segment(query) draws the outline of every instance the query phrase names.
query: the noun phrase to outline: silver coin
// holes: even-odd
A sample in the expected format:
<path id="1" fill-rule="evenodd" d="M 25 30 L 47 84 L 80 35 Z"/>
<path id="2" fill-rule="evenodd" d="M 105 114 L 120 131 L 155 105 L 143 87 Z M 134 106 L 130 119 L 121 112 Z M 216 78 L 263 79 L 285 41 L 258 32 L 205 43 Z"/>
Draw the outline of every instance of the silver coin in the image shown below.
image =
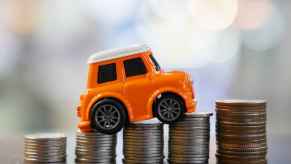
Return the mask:
<path id="1" fill-rule="evenodd" d="M 59 154 L 63 154 L 67 153 L 63 150 L 64 151 L 43 151 L 31 150 L 27 150 L 29 151 L 25 151 L 24 154 L 37 154 L 44 155 L 49 154 L 50 155 L 54 154 L 58 155 Z"/>
<path id="2" fill-rule="evenodd" d="M 36 155 L 27 154 L 23 155 L 26 157 L 33 158 L 45 159 L 50 158 L 59 158 L 57 159 L 62 158 L 63 158 L 67 155 L 65 154 L 58 154 L 54 155 L 56 154 L 49 155 L 51 154 L 43 155 L 38 155 L 40 154 Z"/>
<path id="3" fill-rule="evenodd" d="M 187 139 L 188 137 L 188 139 L 191 138 L 197 139 L 202 138 L 209 138 L 210 134 L 207 132 L 199 132 L 201 133 L 197 132 L 198 133 L 192 132 L 186 132 L 174 131 L 176 132 L 171 131 L 170 133 L 170 137 L 173 138 L 183 138 L 183 137 Z"/>
<path id="4" fill-rule="evenodd" d="M 45 140 L 45 141 L 49 140 L 53 140 L 66 139 L 66 136 L 64 134 L 60 133 L 35 133 L 37 134 L 33 134 L 25 135 L 25 139 L 27 140 L 31 139 L 30 140 L 36 141 L 36 140 L 40 141 Z"/>
<path id="5" fill-rule="evenodd" d="M 88 142 L 92 143 L 99 142 L 112 142 L 112 141 L 116 142 L 117 138 L 101 138 L 103 137 L 97 138 L 99 137 L 91 138 L 84 138 L 78 137 L 76 138 L 77 142 Z"/>
<path id="6" fill-rule="evenodd" d="M 188 130 L 200 130 L 198 129 L 204 130 L 208 130 L 210 129 L 210 125 L 208 124 L 204 124 L 198 125 L 196 124 L 195 126 L 187 123 L 183 124 L 177 125 L 170 125 L 171 129 L 175 129 Z"/>
<path id="7" fill-rule="evenodd" d="M 200 148 L 191 148 L 193 149 L 189 148 L 181 148 L 179 149 L 173 149 L 169 150 L 172 152 L 169 154 L 176 154 L 182 151 L 192 151 L 190 152 L 183 152 L 182 155 L 186 155 L 189 154 L 187 155 L 191 154 L 189 155 L 198 154 L 207 154 L 204 156 L 208 156 L 209 149 L 204 148 L 198 149 Z"/>
<path id="8" fill-rule="evenodd" d="M 152 148 L 161 148 L 165 145 L 163 143 L 153 144 L 152 145 L 149 141 L 148 145 L 147 143 L 141 143 L 137 144 L 129 143 L 124 144 L 124 148 L 130 149 L 139 148 L 145 148 L 143 149 Z"/>
<path id="9" fill-rule="evenodd" d="M 163 133 L 149 133 L 145 132 L 143 133 L 134 133 L 136 134 L 127 133 L 123 135 L 123 138 L 128 139 L 126 138 L 133 139 L 145 139 L 149 138 L 156 139 L 163 138 Z"/>
<path id="10" fill-rule="evenodd" d="M 236 117 L 240 118 L 249 117 L 259 117 L 264 118 L 268 115 L 267 114 L 266 112 L 235 112 L 222 110 L 218 110 L 216 113 L 216 116 L 219 116 L 225 118 L 231 117 L 235 117 L 236 119 Z"/>
<path id="11" fill-rule="evenodd" d="M 115 159 L 116 155 L 114 154 L 100 154 L 97 153 L 93 154 L 76 154 L 78 158 L 83 158 L 90 159 L 94 160 L 93 159 L 97 160 L 95 159 L 105 159 L 103 160 L 107 159 L 105 160 L 111 159 Z"/>
<path id="12" fill-rule="evenodd" d="M 114 146 L 117 144 L 117 141 L 113 140 L 111 141 L 98 141 L 94 142 L 88 141 L 76 141 L 76 145 L 81 146 L 85 146 L 98 147 L 100 145 L 105 146 L 103 147 Z"/>
<path id="13" fill-rule="evenodd" d="M 62 162 L 66 160 L 66 137 L 64 134 L 58 133 L 40 133 L 36 134 L 26 135 L 24 138 L 24 160 L 28 162 Z"/>
<path id="14" fill-rule="evenodd" d="M 125 163 L 132 163 L 143 164 L 150 163 L 148 164 L 152 163 L 156 164 L 164 161 L 162 160 L 164 159 L 153 159 L 145 158 L 147 159 L 141 158 L 132 159 L 128 159 L 124 158 L 126 159 L 122 162 Z"/>
<path id="15" fill-rule="evenodd" d="M 204 127 L 205 125 L 209 125 L 209 120 L 202 120 L 204 121 L 199 120 L 195 121 L 191 120 L 181 120 L 180 122 L 176 122 L 176 123 L 170 125 L 170 126 L 175 127 L 186 127 L 184 128 L 189 127 Z"/>
<path id="16" fill-rule="evenodd" d="M 163 161 L 164 156 L 163 155 L 163 141 L 164 143 L 163 134 L 163 128 L 162 124 L 147 125 L 139 124 L 135 124 L 135 125 L 127 127 L 124 131 L 123 136 L 124 140 L 123 145 L 123 152 L 125 159 L 122 161 L 125 163 L 156 163 L 162 161 Z"/>
<path id="17" fill-rule="evenodd" d="M 76 149 L 75 153 L 78 154 L 114 154 L 117 152 L 114 150 L 108 150 L 110 149 L 106 150 L 93 150 L 87 149 L 89 150 L 80 149 Z"/>
<path id="18" fill-rule="evenodd" d="M 95 156 L 91 155 L 93 156 L 76 156 L 78 157 L 74 160 L 84 161 L 85 160 L 94 162 L 92 161 L 114 161 L 116 157 L 114 156 L 110 156 L 96 157 L 96 154 Z"/>
<path id="19" fill-rule="evenodd" d="M 209 135 L 210 127 L 210 120 L 211 112 L 206 114 L 196 115 L 194 114 L 187 116 L 183 119 L 175 124 L 170 125 L 169 134 L 169 161 L 173 163 L 195 163 L 195 161 L 198 163 L 203 163 L 208 162 L 209 154 L 209 143 L 210 133 Z"/>
<path id="20" fill-rule="evenodd" d="M 203 160 L 208 160 L 209 157 L 208 156 L 194 155 L 175 155 L 177 154 L 169 156 L 169 159 L 176 160 L 183 160 L 181 159 L 187 160 L 191 160 L 189 159 L 194 160 L 200 161 Z"/>
<path id="21" fill-rule="evenodd" d="M 266 159 L 266 158 L 265 154 L 259 154 L 248 156 L 244 155 L 242 156 L 238 154 L 225 154 L 217 153 L 214 155 L 218 158 L 233 159 L 238 160 L 236 159 L 247 160 L 253 160 Z"/>
<path id="22" fill-rule="evenodd" d="M 85 158 L 79 158 L 74 160 L 77 162 L 84 162 L 88 163 L 86 162 L 91 163 L 115 163 L 116 162 L 115 159 L 108 159 L 110 158 L 106 159 L 107 158 L 103 159 L 99 159 Z"/>
<path id="23" fill-rule="evenodd" d="M 224 105 L 226 104 L 236 106 L 252 106 L 265 105 L 267 103 L 266 100 L 261 99 L 251 100 L 234 99 L 233 99 L 229 99 L 225 100 L 217 100 L 214 102 L 218 105 Z"/>
<path id="24" fill-rule="evenodd" d="M 193 158 L 171 158 L 167 161 L 172 164 L 172 163 L 183 164 L 187 163 L 188 164 L 208 164 L 208 158 L 203 159 L 197 158 L 199 159 Z"/>
<path id="25" fill-rule="evenodd" d="M 116 152 L 115 147 L 117 143 L 117 139 L 116 135 L 109 135 L 97 132 L 77 132 L 76 142 L 76 146 L 75 151 L 76 157 L 75 161 L 78 163 L 103 163 L 116 163 L 115 159 L 116 155 Z"/>
<path id="26" fill-rule="evenodd" d="M 124 155 L 125 159 L 161 159 L 165 157 L 161 154 L 157 154 L 151 153 L 149 154 L 126 154 Z"/>
<path id="27" fill-rule="evenodd" d="M 145 136 L 159 136 L 163 133 L 161 131 L 155 132 L 151 132 L 145 131 L 143 132 L 138 132 L 132 133 L 124 132 L 124 136 L 142 136 L 140 137 Z"/>
<path id="28" fill-rule="evenodd" d="M 46 161 L 57 162 L 61 162 L 66 160 L 66 156 L 60 157 L 52 157 L 54 156 L 48 157 L 40 157 L 30 156 L 26 156 L 23 158 L 27 161 L 39 161 L 37 162 Z"/>
<path id="29" fill-rule="evenodd" d="M 124 154 L 128 154 L 137 153 L 135 154 L 140 153 L 141 155 L 143 151 L 146 155 L 147 152 L 149 152 L 155 153 L 162 154 L 161 152 L 163 151 L 163 148 L 148 148 L 146 149 L 142 148 L 138 148 L 134 149 L 126 148 L 127 149 L 123 149 Z"/>

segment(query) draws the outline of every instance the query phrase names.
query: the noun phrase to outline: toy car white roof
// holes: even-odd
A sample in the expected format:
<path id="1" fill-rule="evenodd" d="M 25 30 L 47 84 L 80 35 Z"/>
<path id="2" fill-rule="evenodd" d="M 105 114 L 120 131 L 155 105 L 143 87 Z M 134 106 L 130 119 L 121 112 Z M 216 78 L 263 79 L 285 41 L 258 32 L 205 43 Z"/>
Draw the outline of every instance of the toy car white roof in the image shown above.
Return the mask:
<path id="1" fill-rule="evenodd" d="M 150 50 L 150 48 L 146 45 L 133 45 L 126 48 L 122 48 L 107 50 L 99 52 L 90 56 L 88 60 L 88 62 L 89 64 L 98 62 L 103 61 L 109 60 L 122 57 L 131 55 L 139 53 L 142 53 Z"/>

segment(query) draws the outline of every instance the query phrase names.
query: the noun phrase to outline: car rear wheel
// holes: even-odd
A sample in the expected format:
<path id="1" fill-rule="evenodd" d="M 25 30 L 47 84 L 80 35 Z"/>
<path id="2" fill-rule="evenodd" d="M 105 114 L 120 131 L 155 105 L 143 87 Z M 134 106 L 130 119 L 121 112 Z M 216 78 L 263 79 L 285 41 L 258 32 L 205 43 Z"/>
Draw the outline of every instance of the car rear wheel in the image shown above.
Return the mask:
<path id="1" fill-rule="evenodd" d="M 155 106 L 156 110 L 156 115 L 159 120 L 164 123 L 169 124 L 177 121 L 181 119 L 184 115 L 185 109 L 183 101 L 180 97 L 173 95 L 165 95 L 158 99 Z"/>
<path id="2" fill-rule="evenodd" d="M 118 132 L 123 128 L 125 124 L 127 119 L 127 115 L 125 111 L 125 109 L 122 104 L 117 101 L 110 99 L 103 99 L 98 102 L 93 106 L 91 118 L 91 122 L 92 128 L 96 129 L 98 131 L 107 134 L 113 134 Z"/>

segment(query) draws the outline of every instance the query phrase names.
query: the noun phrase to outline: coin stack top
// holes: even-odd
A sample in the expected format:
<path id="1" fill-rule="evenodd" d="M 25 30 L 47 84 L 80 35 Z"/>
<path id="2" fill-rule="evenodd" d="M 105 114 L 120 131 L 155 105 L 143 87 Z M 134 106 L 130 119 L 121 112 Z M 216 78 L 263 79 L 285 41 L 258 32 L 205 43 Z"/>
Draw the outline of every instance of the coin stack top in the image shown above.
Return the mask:
<path id="1" fill-rule="evenodd" d="M 163 155 L 163 124 L 159 123 L 146 123 L 141 122 L 139 123 L 131 123 L 124 129 L 123 138 L 124 139 L 123 144 L 123 152 L 124 156 L 123 163 L 130 164 L 142 164 L 163 163 L 164 156 Z"/>
<path id="2" fill-rule="evenodd" d="M 188 163 L 191 164 L 204 164 L 208 163 L 209 155 L 209 141 L 210 133 L 209 135 L 210 127 L 210 122 L 209 120 L 212 113 L 200 113 L 196 112 L 194 113 L 190 113 L 186 114 L 182 120 L 171 125 L 169 130 L 170 134 L 169 137 L 169 163 L 176 164 Z"/>
<path id="3" fill-rule="evenodd" d="M 266 130 L 266 100 L 217 100 L 216 103 L 216 108 L 217 122 L 216 127 L 217 137 L 216 135 L 217 143 L 217 152 L 216 154 L 218 163 L 227 164 L 245 163 L 254 164 L 263 164 L 267 163 L 266 158 L 267 151 Z"/>
<path id="4" fill-rule="evenodd" d="M 36 163 L 44 162 L 48 163 L 55 162 L 62 162 L 66 161 L 66 137 L 64 134 L 56 133 L 40 133 L 36 134 L 26 135 L 24 138 L 24 160 L 27 162 L 38 162 Z"/>
<path id="5" fill-rule="evenodd" d="M 111 135 L 105 134 L 98 132 L 83 132 L 79 131 L 77 132 L 77 136 L 76 143 L 77 141 L 75 153 L 76 153 L 76 162 L 81 163 L 94 163 L 111 164 L 116 163 L 116 147 L 117 139 L 116 134 Z"/>

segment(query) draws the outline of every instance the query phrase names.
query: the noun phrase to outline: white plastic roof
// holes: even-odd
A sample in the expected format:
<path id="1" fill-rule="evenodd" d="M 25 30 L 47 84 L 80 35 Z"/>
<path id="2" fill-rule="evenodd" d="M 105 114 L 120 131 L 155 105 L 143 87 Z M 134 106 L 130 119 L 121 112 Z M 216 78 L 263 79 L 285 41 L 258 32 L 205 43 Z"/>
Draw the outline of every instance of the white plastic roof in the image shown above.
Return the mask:
<path id="1" fill-rule="evenodd" d="M 150 48 L 146 45 L 133 45 L 126 48 L 122 48 L 107 50 L 99 52 L 98 52 L 94 54 L 89 57 L 88 62 L 89 64 L 98 62 L 113 59 L 118 58 L 135 54 L 140 53 L 142 53 L 150 50 Z"/>

